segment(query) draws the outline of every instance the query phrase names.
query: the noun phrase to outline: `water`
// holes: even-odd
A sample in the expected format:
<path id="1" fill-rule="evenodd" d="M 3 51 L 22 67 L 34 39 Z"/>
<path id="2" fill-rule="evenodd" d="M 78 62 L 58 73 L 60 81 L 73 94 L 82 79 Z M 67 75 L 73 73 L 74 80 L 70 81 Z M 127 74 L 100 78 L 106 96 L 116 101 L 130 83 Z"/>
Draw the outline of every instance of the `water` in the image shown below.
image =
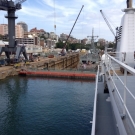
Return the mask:
<path id="1" fill-rule="evenodd" d="M 94 95 L 94 91 L 95 83 L 93 82 L 88 82 L 68 80 L 60 80 L 54 79 L 36 78 L 15 77 L 13 78 L 8 78 L 4 80 L 0 80 L 0 135 L 90 135 L 91 131 L 91 126 L 90 122 L 92 119 L 92 115 Z"/>

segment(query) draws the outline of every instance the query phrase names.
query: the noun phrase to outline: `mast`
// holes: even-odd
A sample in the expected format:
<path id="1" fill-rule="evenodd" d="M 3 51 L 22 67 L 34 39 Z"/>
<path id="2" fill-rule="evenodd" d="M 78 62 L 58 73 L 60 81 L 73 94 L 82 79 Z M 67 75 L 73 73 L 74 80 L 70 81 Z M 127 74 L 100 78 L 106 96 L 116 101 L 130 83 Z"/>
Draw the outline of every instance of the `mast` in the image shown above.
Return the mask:
<path id="1" fill-rule="evenodd" d="M 127 8 L 132 8 L 132 0 L 127 0 Z"/>
<path id="2" fill-rule="evenodd" d="M 92 36 L 88 36 L 86 37 L 91 38 L 91 46 L 93 50 L 91 51 L 94 53 L 96 53 L 96 48 L 94 44 L 94 39 L 95 41 L 97 37 L 98 39 L 98 36 L 94 36 L 94 28 L 92 28 Z"/>
<path id="3" fill-rule="evenodd" d="M 129 0 L 129 8 L 132 8 L 132 0 Z"/>

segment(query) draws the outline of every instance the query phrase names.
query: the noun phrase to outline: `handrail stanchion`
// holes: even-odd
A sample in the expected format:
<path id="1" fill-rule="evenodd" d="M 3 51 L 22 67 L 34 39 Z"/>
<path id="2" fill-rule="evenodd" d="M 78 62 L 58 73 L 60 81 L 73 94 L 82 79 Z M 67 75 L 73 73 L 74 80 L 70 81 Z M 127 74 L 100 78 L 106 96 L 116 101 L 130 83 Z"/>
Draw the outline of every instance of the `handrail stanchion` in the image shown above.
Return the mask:
<path id="1" fill-rule="evenodd" d="M 107 61 L 107 46 L 105 46 L 105 64 L 108 64 L 106 63 Z"/>
<path id="2" fill-rule="evenodd" d="M 115 75 L 113 69 L 112 71 L 112 75 L 113 73 L 112 78 L 115 83 Z M 113 92 L 115 88 L 114 84 L 113 83 Z"/>
<path id="3" fill-rule="evenodd" d="M 127 80 L 127 70 L 125 68 L 124 73 L 124 103 L 123 110 L 123 114 L 126 115 L 126 108 L 125 110 L 126 102 L 126 92 Z"/>
<path id="4" fill-rule="evenodd" d="M 106 58 L 109 60 L 108 65 L 108 71 L 110 72 L 111 60 L 110 58 Z"/>

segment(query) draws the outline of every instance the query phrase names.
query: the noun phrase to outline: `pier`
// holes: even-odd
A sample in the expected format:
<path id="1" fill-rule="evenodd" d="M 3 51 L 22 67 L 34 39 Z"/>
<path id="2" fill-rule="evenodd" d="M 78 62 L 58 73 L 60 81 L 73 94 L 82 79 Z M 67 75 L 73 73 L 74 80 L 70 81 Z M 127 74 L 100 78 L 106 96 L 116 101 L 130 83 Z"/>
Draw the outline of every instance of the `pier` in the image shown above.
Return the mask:
<path id="1" fill-rule="evenodd" d="M 32 62 L 28 62 L 24 63 L 24 62 L 17 63 L 11 66 L 4 66 L 0 67 L 0 79 L 3 79 L 7 77 L 7 76 L 18 75 L 21 70 L 23 69 L 28 70 L 26 69 L 37 70 L 43 70 L 41 69 L 50 70 L 62 70 L 75 68 L 76 70 L 79 63 L 80 57 L 79 53 L 72 53 L 74 54 L 70 54 L 65 56 L 60 56 L 52 58 L 44 57 L 39 57 L 41 58 L 37 61 Z"/>

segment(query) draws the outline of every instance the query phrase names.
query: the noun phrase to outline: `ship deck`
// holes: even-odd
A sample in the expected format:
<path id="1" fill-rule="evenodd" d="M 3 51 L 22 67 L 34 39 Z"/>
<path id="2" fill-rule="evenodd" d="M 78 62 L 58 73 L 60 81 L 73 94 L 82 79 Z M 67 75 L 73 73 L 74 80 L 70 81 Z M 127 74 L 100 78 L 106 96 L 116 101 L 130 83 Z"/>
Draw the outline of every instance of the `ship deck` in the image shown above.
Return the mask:
<path id="1" fill-rule="evenodd" d="M 98 85 L 98 89 L 97 102 L 97 106 L 96 121 L 96 135 L 119 135 L 115 119 L 112 108 L 109 96 L 109 93 L 103 93 L 104 88 L 104 84 L 103 82 L 99 82 Z"/>
<path id="2" fill-rule="evenodd" d="M 103 87 L 101 82 L 99 82 L 98 86 L 98 90 L 99 92 L 97 98 L 97 110 L 96 119 L 97 117 L 96 126 L 96 135 L 105 134 L 113 135 L 114 134 L 118 135 L 119 134 L 116 122 L 114 115 L 114 110 L 113 110 L 111 102 L 108 102 L 108 97 L 111 95 L 103 93 Z M 118 97 L 117 92 L 113 92 L 113 97 L 117 106 L 119 113 L 119 114 L 123 115 L 124 117 L 123 119 L 122 117 L 122 121 L 127 134 L 134 134 L 134 130 L 135 130 L 128 115 L 126 111 L 125 117 L 123 112 L 123 104 L 119 98 Z M 128 91 L 126 89 L 126 105 L 129 112 L 133 120 L 134 122 L 135 120 L 135 110 L 134 99 Z M 128 74 L 127 76 L 127 80 L 124 84 L 126 85 L 128 89 L 133 95 L 135 98 L 135 76 Z M 124 100 L 124 86 L 122 86 L 120 80 L 117 78 L 115 78 L 115 84 L 120 94 L 122 99 Z M 124 78 L 125 79 L 123 75 L 118 75 L 120 79 L 124 82 Z M 107 84 L 111 86 L 107 87 L 111 89 L 108 91 L 112 91 L 112 87 L 108 82 Z"/>

